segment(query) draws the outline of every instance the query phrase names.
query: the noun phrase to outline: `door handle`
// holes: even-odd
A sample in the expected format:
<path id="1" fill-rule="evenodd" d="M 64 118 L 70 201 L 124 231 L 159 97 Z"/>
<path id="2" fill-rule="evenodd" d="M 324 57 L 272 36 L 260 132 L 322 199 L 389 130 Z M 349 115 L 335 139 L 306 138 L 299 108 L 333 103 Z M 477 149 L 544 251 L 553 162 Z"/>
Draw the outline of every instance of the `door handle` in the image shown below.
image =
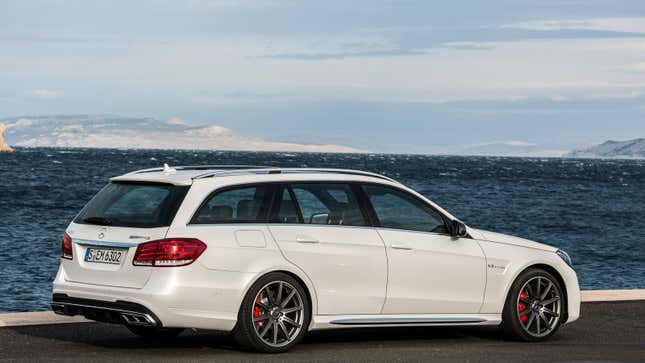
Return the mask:
<path id="1" fill-rule="evenodd" d="M 392 249 L 405 250 L 412 250 L 412 247 L 406 246 L 408 245 L 400 244 L 392 244 L 391 247 Z"/>
<path id="2" fill-rule="evenodd" d="M 311 237 L 305 236 L 297 236 L 296 239 L 297 242 L 302 243 L 318 243 L 320 242 L 316 239 Z"/>

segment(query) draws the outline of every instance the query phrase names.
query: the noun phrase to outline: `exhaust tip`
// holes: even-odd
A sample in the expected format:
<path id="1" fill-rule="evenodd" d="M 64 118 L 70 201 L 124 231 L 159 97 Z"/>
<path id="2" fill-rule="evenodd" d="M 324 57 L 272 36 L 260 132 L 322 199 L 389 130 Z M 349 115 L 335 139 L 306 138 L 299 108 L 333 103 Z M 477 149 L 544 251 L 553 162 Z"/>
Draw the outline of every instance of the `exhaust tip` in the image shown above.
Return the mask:
<path id="1" fill-rule="evenodd" d="M 157 324 L 153 318 L 147 314 L 140 314 L 128 312 L 129 313 L 121 313 L 121 316 L 128 325 L 137 326 L 156 326 Z"/>

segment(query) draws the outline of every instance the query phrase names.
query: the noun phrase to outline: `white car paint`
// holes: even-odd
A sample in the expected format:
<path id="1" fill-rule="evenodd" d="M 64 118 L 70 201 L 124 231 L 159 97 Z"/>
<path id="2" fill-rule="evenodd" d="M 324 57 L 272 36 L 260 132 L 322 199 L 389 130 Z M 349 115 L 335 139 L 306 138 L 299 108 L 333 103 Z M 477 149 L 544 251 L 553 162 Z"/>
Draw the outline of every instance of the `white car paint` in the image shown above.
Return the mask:
<path id="1" fill-rule="evenodd" d="M 286 260 L 301 268 L 313 282 L 318 301 L 318 315 L 377 314 L 381 313 L 385 299 L 388 270 L 387 259 L 383 242 L 374 228 L 315 225 L 271 225 L 270 229 L 284 254 Z"/>
<path id="2" fill-rule="evenodd" d="M 384 314 L 427 314 L 431 313 L 446 314 L 477 314 L 481 306 L 486 286 L 486 262 L 484 254 L 477 241 L 469 238 L 459 238 L 438 234 L 387 229 L 377 229 L 385 242 L 388 250 L 389 262 L 388 288 Z"/>
<path id="3" fill-rule="evenodd" d="M 350 326 L 387 325 L 402 322 L 424 325 L 499 324 L 505 299 L 514 279 L 530 265 L 548 265 L 562 277 L 567 296 L 568 324 L 579 317 L 580 295 L 576 273 L 555 252 L 556 248 L 527 240 L 467 227 L 470 238 L 383 228 L 292 224 L 238 224 L 192 225 L 190 221 L 197 208 L 214 191 L 224 187 L 254 183 L 324 181 L 377 183 L 402 189 L 424 200 L 450 219 L 454 217 L 418 193 L 396 182 L 372 176 L 311 171 L 307 172 L 271 174 L 247 172 L 224 173 L 215 177 L 195 179 L 204 170 L 180 170 L 170 173 L 159 171 L 124 175 L 112 180 L 157 182 L 191 186 L 169 228 L 136 228 L 108 227 L 71 223 L 66 231 L 73 238 L 74 260 L 62 259 L 53 287 L 53 294 L 66 294 L 71 297 L 114 302 L 118 300 L 141 304 L 154 312 L 165 327 L 203 328 L 229 331 L 234 328 L 242 300 L 254 281 L 271 271 L 285 271 L 299 278 L 304 284 L 312 303 L 311 329 L 341 328 Z M 132 265 L 132 259 L 138 243 L 169 237 L 198 238 L 208 246 L 196 262 L 188 266 L 158 268 Z M 105 265 L 82 262 L 87 241 L 121 243 L 128 247 L 126 259 L 121 265 Z"/>

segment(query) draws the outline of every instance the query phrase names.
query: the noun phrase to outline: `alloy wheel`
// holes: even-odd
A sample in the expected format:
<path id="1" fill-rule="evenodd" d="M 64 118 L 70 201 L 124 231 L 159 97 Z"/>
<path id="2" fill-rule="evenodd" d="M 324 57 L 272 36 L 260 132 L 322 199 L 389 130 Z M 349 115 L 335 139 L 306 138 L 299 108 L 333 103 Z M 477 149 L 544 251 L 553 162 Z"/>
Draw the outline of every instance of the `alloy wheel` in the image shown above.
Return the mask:
<path id="1" fill-rule="evenodd" d="M 283 281 L 274 281 L 267 284 L 260 289 L 253 302 L 252 317 L 253 326 L 256 334 L 264 343 L 272 347 L 281 347 L 287 345 L 296 338 L 303 327 L 304 317 L 304 307 L 303 298 L 296 288 L 287 282 Z"/>
<path id="2" fill-rule="evenodd" d="M 535 276 L 527 281 L 522 287 L 518 295 L 516 304 L 517 310 L 517 316 L 520 322 L 521 327 L 529 334 L 534 337 L 544 337 L 556 329 L 561 318 L 562 307 L 561 302 L 561 294 L 556 283 L 544 276 Z"/>

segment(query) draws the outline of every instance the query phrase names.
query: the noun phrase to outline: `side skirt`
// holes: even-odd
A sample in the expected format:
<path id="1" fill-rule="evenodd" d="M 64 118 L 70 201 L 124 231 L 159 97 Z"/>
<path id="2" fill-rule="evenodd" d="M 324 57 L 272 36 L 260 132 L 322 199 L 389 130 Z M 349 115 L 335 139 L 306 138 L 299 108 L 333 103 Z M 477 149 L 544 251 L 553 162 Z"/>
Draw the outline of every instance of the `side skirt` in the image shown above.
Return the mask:
<path id="1" fill-rule="evenodd" d="M 480 325 L 499 325 L 501 322 L 501 315 L 495 314 L 468 314 L 464 316 L 460 316 L 452 314 L 437 315 L 433 314 L 425 314 L 420 316 L 392 315 L 360 315 L 342 316 L 336 315 L 332 316 L 322 315 L 314 316 L 310 330 L 361 327 L 416 326 L 457 326 Z"/>
<path id="2" fill-rule="evenodd" d="M 340 319 L 331 321 L 330 324 L 339 325 L 398 325 L 421 324 L 466 324 L 481 323 L 486 321 L 485 319 L 477 318 L 361 318 L 357 319 Z"/>

